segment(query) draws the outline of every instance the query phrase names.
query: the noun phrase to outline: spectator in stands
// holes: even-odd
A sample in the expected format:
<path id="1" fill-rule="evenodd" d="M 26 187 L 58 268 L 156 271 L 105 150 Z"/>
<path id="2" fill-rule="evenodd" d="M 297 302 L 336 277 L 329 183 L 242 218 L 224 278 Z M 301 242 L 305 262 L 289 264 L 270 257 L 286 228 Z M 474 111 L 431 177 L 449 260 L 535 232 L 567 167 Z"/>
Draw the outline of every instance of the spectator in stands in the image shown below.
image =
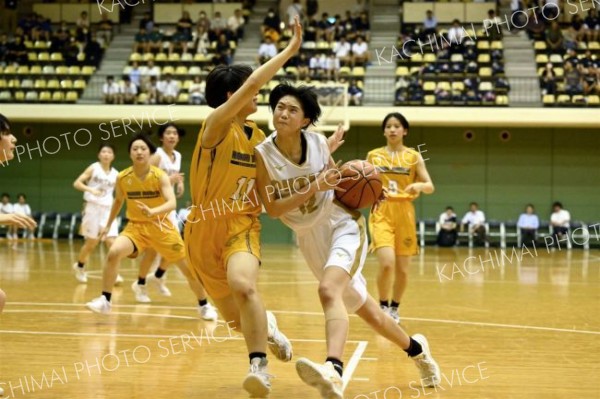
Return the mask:
<path id="1" fill-rule="evenodd" d="M 149 104 L 156 104 L 158 101 L 159 96 L 158 83 L 158 79 L 156 75 L 152 75 L 149 79 L 145 86 L 145 91 L 147 94 L 147 98 L 146 103 Z"/>
<path id="2" fill-rule="evenodd" d="M 170 39 L 169 48 L 169 57 L 174 53 L 183 53 L 183 54 L 187 53 L 188 40 L 186 35 L 183 31 L 177 30 L 171 35 Z"/>
<path id="3" fill-rule="evenodd" d="M 485 215 L 482 211 L 478 209 L 478 205 L 475 201 L 470 204 L 470 210 L 464 216 L 461 222 L 460 231 L 464 231 L 465 225 L 468 225 L 469 233 L 473 234 L 475 241 L 476 245 L 482 245 L 487 243 L 486 235 L 485 220 Z"/>
<path id="4" fill-rule="evenodd" d="M 172 79 L 172 75 L 169 73 L 164 74 L 164 80 L 159 81 L 157 86 L 158 90 L 158 99 L 161 104 L 174 104 L 176 101 L 179 94 L 179 83 Z"/>
<path id="5" fill-rule="evenodd" d="M 206 104 L 205 95 L 205 90 L 206 84 L 199 75 L 196 75 L 193 82 L 190 86 L 188 90 L 189 96 L 189 100 L 190 104 L 199 105 Z"/>
<path id="6" fill-rule="evenodd" d="M 545 37 L 546 35 L 546 42 L 549 53 L 555 53 L 564 54 L 564 44 L 563 35 L 559 25 L 557 21 L 552 21 L 549 28 L 546 32 Z"/>
<path id="7" fill-rule="evenodd" d="M 326 58 L 325 67 L 326 76 L 328 80 L 332 80 L 337 81 L 339 77 L 340 63 L 332 51 Z"/>
<path id="8" fill-rule="evenodd" d="M 221 34 L 226 34 L 227 30 L 227 25 L 225 20 L 221 17 L 221 13 L 216 11 L 210 25 L 209 38 L 211 42 L 218 40 Z"/>
<path id="9" fill-rule="evenodd" d="M 137 97 L 138 91 L 137 86 L 133 83 L 128 75 L 124 75 L 123 78 L 123 84 L 120 89 L 121 93 L 121 104 L 137 104 Z"/>
<path id="10" fill-rule="evenodd" d="M 197 54 L 202 54 L 206 55 L 210 47 L 210 43 L 208 35 L 208 31 L 205 29 L 204 25 L 197 25 L 195 46 Z"/>
<path id="11" fill-rule="evenodd" d="M 557 85 L 556 78 L 556 73 L 553 67 L 553 63 L 548 62 L 543 70 L 540 74 L 541 83 L 542 89 L 542 95 L 550 94 L 552 95 L 556 94 L 556 89 Z"/>
<path id="12" fill-rule="evenodd" d="M 315 16 L 310 16 L 307 21 L 305 25 L 303 26 L 304 30 L 304 42 L 316 42 L 318 39 L 317 34 L 319 30 L 318 25 L 318 21 L 313 17 Z"/>
<path id="13" fill-rule="evenodd" d="M 111 42 L 114 33 L 113 30 L 114 25 L 113 21 L 109 18 L 108 13 L 102 13 L 101 19 L 97 24 L 97 32 L 98 37 L 104 40 L 104 44 L 107 44 Z"/>
<path id="14" fill-rule="evenodd" d="M 334 31 L 333 24 L 334 18 L 329 19 L 329 14 L 325 12 L 322 15 L 321 20 L 318 21 L 317 40 L 322 40 L 328 42 L 332 42 L 334 38 Z"/>
<path id="15" fill-rule="evenodd" d="M 52 28 L 51 21 L 43 16 L 39 14 L 35 14 L 36 23 L 32 30 L 32 40 L 35 41 L 39 40 L 44 41 L 51 41 Z"/>
<path id="16" fill-rule="evenodd" d="M 14 213 L 14 209 L 12 204 L 10 202 L 10 195 L 7 193 L 3 193 L 1 197 L 0 210 L 0 214 L 4 214 L 5 215 Z M 9 226 L 7 230 L 7 234 L 6 238 L 10 240 L 18 238 L 16 234 L 13 237 L 13 227 Z"/>
<path id="17" fill-rule="evenodd" d="M 565 49 L 571 49 L 576 50 L 578 47 L 578 33 L 571 27 L 567 28 L 569 29 L 563 30 L 562 29 L 563 39 L 563 44 Z"/>
<path id="18" fill-rule="evenodd" d="M 370 34 L 371 36 L 370 28 L 370 24 L 367 12 L 361 11 L 359 18 L 355 21 L 356 30 L 356 34 L 362 36 L 366 42 L 370 42 Z"/>
<path id="19" fill-rule="evenodd" d="M 501 18 L 498 17 L 494 9 L 488 9 L 488 16 L 487 20 L 491 22 L 492 26 L 491 28 L 487 29 L 487 35 L 490 40 L 502 40 L 502 29 L 499 27 L 502 22 Z"/>
<path id="20" fill-rule="evenodd" d="M 591 60 L 588 62 L 582 62 L 583 84 L 583 95 L 592 95 L 600 92 L 600 75 L 598 72 L 598 70 Z M 587 53 L 585 54 L 589 53 L 589 49 Z"/>
<path id="21" fill-rule="evenodd" d="M 83 51 L 85 55 L 85 64 L 93 66 L 98 68 L 102 59 L 103 53 L 104 51 L 101 46 L 97 39 L 96 33 L 93 32 L 89 40 L 85 44 Z"/>
<path id="22" fill-rule="evenodd" d="M 356 30 L 356 24 L 351 12 L 351 11 L 347 10 L 345 14 L 345 18 L 341 20 L 340 24 L 341 23 L 346 33 L 346 39 L 350 41 L 354 41 L 355 40 Z"/>
<path id="23" fill-rule="evenodd" d="M 266 16 L 263 21 L 263 23 L 261 27 L 261 31 L 264 35 L 267 30 L 270 29 L 275 31 L 280 34 L 281 32 L 281 21 L 279 17 L 273 8 L 269 8 Z"/>
<path id="24" fill-rule="evenodd" d="M 206 14 L 203 10 L 199 14 L 199 18 L 196 23 L 196 28 L 198 32 L 201 28 L 203 32 L 209 32 L 211 27 L 211 23 Z"/>
<path id="25" fill-rule="evenodd" d="M 87 11 L 82 11 L 79 18 L 78 18 L 76 22 L 76 26 L 77 28 L 89 30 L 90 26 L 90 22 L 89 20 Z"/>
<path id="26" fill-rule="evenodd" d="M 306 0 L 306 13 L 308 17 L 316 15 L 319 7 L 318 0 Z"/>
<path id="27" fill-rule="evenodd" d="M 65 64 L 68 66 L 73 66 L 79 64 L 78 57 L 80 50 L 80 45 L 78 41 L 77 41 L 75 37 L 70 37 L 70 41 L 62 51 L 64 59 Z"/>
<path id="28" fill-rule="evenodd" d="M 583 80 L 581 72 L 581 66 L 574 67 L 571 61 L 566 61 L 564 64 L 564 76 L 565 90 L 567 94 L 571 95 L 582 94 L 583 92 Z"/>
<path id="29" fill-rule="evenodd" d="M 447 38 L 450 43 L 452 47 L 460 47 L 464 38 L 464 31 L 458 19 L 453 19 L 452 27 L 448 30 L 447 34 Z"/>
<path id="30" fill-rule="evenodd" d="M 233 53 L 228 39 L 227 38 L 225 33 L 222 33 L 219 37 L 216 46 L 216 50 L 219 55 L 218 58 L 219 63 L 227 65 L 231 65 L 233 58 Z"/>
<path id="31" fill-rule="evenodd" d="M 13 42 L 8 44 L 8 50 L 6 58 L 9 65 L 15 63 L 21 65 L 28 65 L 27 49 L 23 41 L 22 36 L 15 36 Z"/>
<path id="32" fill-rule="evenodd" d="M 352 65 L 353 67 L 358 64 L 366 64 L 369 60 L 369 51 L 367 42 L 365 42 L 362 36 L 358 36 L 355 43 L 354 42 L 351 48 L 352 52 Z"/>
<path id="33" fill-rule="evenodd" d="M 531 9 L 529 13 L 527 24 L 525 28 L 527 33 L 530 40 L 534 40 L 545 41 L 546 39 L 545 34 L 546 28 L 546 20 L 542 14 L 541 9 L 538 11 Z"/>
<path id="34" fill-rule="evenodd" d="M 276 56 L 278 52 L 276 46 L 268 36 L 259 47 L 258 52 L 257 60 L 260 64 L 264 64 L 266 62 L 270 59 Z"/>
<path id="35" fill-rule="evenodd" d="M 164 37 L 160 30 L 159 25 L 154 23 L 151 31 L 148 36 L 148 40 L 147 51 L 156 52 L 163 52 L 163 41 Z"/>
<path id="36" fill-rule="evenodd" d="M 176 36 L 179 40 L 179 41 L 184 53 L 187 52 L 187 43 L 192 40 L 192 32 L 194 25 L 192 20 L 188 11 L 182 11 L 182 17 L 178 20 L 176 28 L 177 32 Z"/>
<path id="37" fill-rule="evenodd" d="M 324 76 L 325 72 L 327 59 L 324 53 L 314 53 L 313 54 L 309 61 L 309 70 L 311 79 L 318 79 Z"/>
<path id="38" fill-rule="evenodd" d="M 332 49 L 336 57 L 339 61 L 340 65 L 349 65 L 351 61 L 351 44 L 346 41 L 345 37 L 341 37 L 339 41 L 335 43 Z"/>
<path id="39" fill-rule="evenodd" d="M 139 30 L 136 34 L 134 38 L 134 42 L 133 51 L 135 52 L 142 53 L 142 54 L 148 51 L 149 51 L 149 43 L 150 39 L 149 36 L 146 31 L 145 28 L 140 28 Z"/>
<path id="40" fill-rule="evenodd" d="M 0 36 L 0 66 L 4 66 L 6 65 L 8 61 L 7 61 L 10 44 L 8 40 L 8 37 L 6 33 L 1 33 Z"/>
<path id="41" fill-rule="evenodd" d="M 438 233 L 437 240 L 437 245 L 441 247 L 451 247 L 456 245 L 457 239 L 457 217 L 452 207 L 448 206 L 444 212 L 440 215 L 439 219 L 439 223 L 440 229 Z"/>
<path id="42" fill-rule="evenodd" d="M 307 53 L 300 53 L 297 57 L 296 61 L 296 65 L 298 72 L 298 79 L 302 81 L 306 79 L 309 75 L 310 71 L 309 70 L 309 60 L 306 54 Z"/>
<path id="43" fill-rule="evenodd" d="M 304 12 L 303 7 L 300 1 L 301 0 L 293 0 L 293 3 L 289 5 L 286 12 L 288 19 L 288 27 L 292 28 L 294 24 L 294 20 L 297 15 L 298 19 L 302 22 L 304 18 Z"/>
<path id="44" fill-rule="evenodd" d="M 581 17 L 577 14 L 572 16 L 570 25 L 568 29 L 571 33 L 571 34 L 575 39 L 575 41 L 580 41 L 585 39 L 586 35 L 586 31 L 584 27 L 584 22 Z"/>
<path id="45" fill-rule="evenodd" d="M 423 22 L 422 30 L 419 38 L 423 41 L 427 40 L 427 36 L 435 36 L 437 33 L 437 28 L 438 22 L 436 18 L 431 10 L 426 10 L 426 16 Z"/>
<path id="46" fill-rule="evenodd" d="M 152 18 L 151 17 L 151 13 L 149 12 L 145 12 L 144 15 L 140 21 L 139 25 L 139 29 L 145 29 L 146 32 L 152 32 L 154 27 L 154 22 Z"/>
<path id="47" fill-rule="evenodd" d="M 353 79 L 351 79 L 349 83 L 348 89 L 349 101 L 349 105 L 353 105 L 360 106 L 362 105 L 363 94 L 363 90 L 362 89 L 358 87 L 357 82 Z"/>
<path id="48" fill-rule="evenodd" d="M 18 202 L 13 205 L 13 213 L 18 214 L 24 215 L 30 217 L 31 217 L 32 213 L 30 206 L 27 203 L 25 194 L 19 193 L 17 197 Z M 28 238 L 33 239 L 33 235 L 34 229 L 30 228 L 25 230 L 25 234 L 24 236 Z M 18 232 L 19 228 L 16 224 L 12 226 L 12 234 L 14 238 L 18 238 Z"/>
<path id="49" fill-rule="evenodd" d="M 346 38 L 347 33 L 341 19 L 341 16 L 337 13 L 334 17 L 335 20 L 332 28 L 333 30 L 333 41 L 339 41 L 342 37 Z"/>
<path id="50" fill-rule="evenodd" d="M 143 82 L 147 82 L 149 81 L 151 77 L 155 77 L 156 79 L 160 78 L 161 72 L 161 68 L 155 65 L 153 60 L 149 60 L 146 67 L 144 67 L 140 68 Z"/>
<path id="51" fill-rule="evenodd" d="M 245 20 L 242 14 L 241 9 L 236 9 L 231 17 L 227 20 L 227 25 L 231 39 L 237 41 L 244 38 L 244 30 Z"/>
<path id="52" fill-rule="evenodd" d="M 594 7 L 588 11 L 588 14 L 584 21 L 585 37 L 588 42 L 597 41 L 600 39 L 600 18 L 598 15 L 598 10 Z"/>
<path id="53" fill-rule="evenodd" d="M 539 227 L 539 219 L 534 210 L 534 206 L 532 204 L 528 204 L 525 209 L 525 213 L 522 213 L 519 218 L 517 224 L 517 228 L 519 229 L 521 236 L 521 244 L 529 246 L 532 242 L 535 246 L 537 230 Z"/>
<path id="54" fill-rule="evenodd" d="M 140 91 L 142 87 L 142 71 L 139 67 L 139 65 L 137 61 L 132 62 L 131 70 L 129 72 L 129 77 L 132 83 L 137 87 L 138 91 Z"/>
<path id="55" fill-rule="evenodd" d="M 120 104 L 120 88 L 118 84 L 114 80 L 114 76 L 110 75 L 106 79 L 106 83 L 103 84 L 102 92 L 105 104 Z"/>
<path id="56" fill-rule="evenodd" d="M 552 233 L 554 237 L 554 243 L 558 244 L 559 240 L 565 240 L 564 236 L 568 234 L 568 232 L 570 225 L 570 221 L 571 217 L 569 212 L 563 208 L 562 202 L 554 202 L 552 206 L 553 212 L 550 218 L 550 224 L 552 228 Z"/>

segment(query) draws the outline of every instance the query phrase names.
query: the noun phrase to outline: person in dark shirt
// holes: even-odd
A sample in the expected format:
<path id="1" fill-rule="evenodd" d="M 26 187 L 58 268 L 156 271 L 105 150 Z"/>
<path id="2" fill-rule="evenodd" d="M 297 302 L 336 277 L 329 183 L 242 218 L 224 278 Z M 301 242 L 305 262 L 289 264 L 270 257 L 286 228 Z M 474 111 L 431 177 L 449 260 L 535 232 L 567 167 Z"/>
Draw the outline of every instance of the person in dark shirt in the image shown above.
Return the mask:
<path id="1" fill-rule="evenodd" d="M 28 63 L 27 51 L 26 47 L 23 42 L 23 36 L 15 36 L 13 42 L 8 44 L 8 48 L 7 61 L 9 63 L 16 63 L 20 65 L 27 65 Z"/>
<path id="2" fill-rule="evenodd" d="M 593 41 L 598 41 L 600 38 L 600 18 L 598 15 L 598 11 L 596 8 L 592 8 L 592 9 L 588 11 L 588 14 L 584 21 L 584 25 L 585 35 L 588 42 Z"/>

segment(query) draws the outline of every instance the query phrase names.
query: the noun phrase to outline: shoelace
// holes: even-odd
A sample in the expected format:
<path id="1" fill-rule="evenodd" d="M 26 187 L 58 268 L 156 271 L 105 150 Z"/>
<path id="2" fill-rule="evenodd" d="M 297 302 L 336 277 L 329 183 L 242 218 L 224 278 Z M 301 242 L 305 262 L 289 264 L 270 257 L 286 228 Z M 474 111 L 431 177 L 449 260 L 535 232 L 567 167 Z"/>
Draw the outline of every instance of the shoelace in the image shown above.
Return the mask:
<path id="1" fill-rule="evenodd" d="M 250 372 L 256 374 L 264 376 L 270 379 L 270 378 L 274 378 L 277 376 L 270 374 L 262 369 L 261 370 L 261 366 L 256 364 L 253 364 L 252 363 Z"/>

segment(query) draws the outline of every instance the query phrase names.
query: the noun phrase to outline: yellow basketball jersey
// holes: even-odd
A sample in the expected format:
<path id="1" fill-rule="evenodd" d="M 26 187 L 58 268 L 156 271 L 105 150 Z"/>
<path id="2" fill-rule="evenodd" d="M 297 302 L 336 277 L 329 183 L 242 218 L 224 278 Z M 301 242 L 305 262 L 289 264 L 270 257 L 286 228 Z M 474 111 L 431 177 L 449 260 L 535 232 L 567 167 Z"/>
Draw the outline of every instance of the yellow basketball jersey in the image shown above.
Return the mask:
<path id="1" fill-rule="evenodd" d="M 191 194 L 193 203 L 192 212 L 187 219 L 192 222 L 199 222 L 205 220 L 217 219 L 234 215 L 259 215 L 262 208 L 255 188 L 256 172 L 256 161 L 254 148 L 265 139 L 265 135 L 254 122 L 246 121 L 245 128 L 233 123 L 230 130 L 223 140 L 215 148 L 202 148 L 201 142 L 205 127 L 203 122 L 198 138 L 191 164 L 190 179 Z"/>
<path id="2" fill-rule="evenodd" d="M 367 156 L 367 161 L 374 165 L 381 175 L 384 188 L 388 189 L 388 198 L 393 199 L 405 199 L 412 200 L 418 196 L 404 192 L 404 188 L 415 181 L 416 177 L 416 168 L 419 158 L 419 153 L 411 148 L 407 148 L 402 152 L 392 152 L 388 151 L 387 147 L 380 147 L 369 152 Z"/>
<path id="3" fill-rule="evenodd" d="M 162 194 L 160 179 L 165 172 L 154 166 L 150 166 L 150 170 L 143 181 L 138 178 L 134 172 L 132 166 L 120 172 L 117 178 L 117 184 L 125 196 L 127 209 L 126 216 L 130 221 L 139 222 L 145 222 L 156 221 L 155 217 L 151 220 L 141 212 L 142 211 L 134 201 L 139 200 L 151 208 L 161 205 L 166 202 Z M 159 219 L 164 219 L 164 215 L 158 215 Z"/>

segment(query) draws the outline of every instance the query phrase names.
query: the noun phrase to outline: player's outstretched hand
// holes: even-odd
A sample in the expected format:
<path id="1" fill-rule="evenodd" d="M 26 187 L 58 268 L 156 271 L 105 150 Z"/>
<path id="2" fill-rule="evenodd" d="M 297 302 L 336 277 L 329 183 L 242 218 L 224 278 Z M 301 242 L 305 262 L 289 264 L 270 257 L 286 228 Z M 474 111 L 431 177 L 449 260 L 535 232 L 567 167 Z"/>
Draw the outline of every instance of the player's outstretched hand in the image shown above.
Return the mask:
<path id="1" fill-rule="evenodd" d="M 382 188 L 382 190 L 381 194 L 378 199 L 374 202 L 371 208 L 371 213 L 373 213 L 377 211 L 381 205 L 387 198 L 387 196 L 388 192 L 386 188 Z"/>
<path id="2" fill-rule="evenodd" d="M 294 31 L 294 35 L 286 47 L 294 54 L 298 52 L 302 44 L 302 38 L 303 32 L 301 23 L 297 15 L 294 19 L 294 25 L 293 29 Z"/>
<path id="3" fill-rule="evenodd" d="M 28 216 L 20 214 L 2 214 L 0 217 L 0 224 L 5 225 L 15 225 L 21 228 L 34 229 L 37 225 L 35 220 Z"/>
<path id="4" fill-rule="evenodd" d="M 316 178 L 314 183 L 317 187 L 317 191 L 325 191 L 333 189 L 337 191 L 343 192 L 347 191 L 338 186 L 339 184 L 347 181 L 351 179 L 351 177 L 343 177 L 342 173 L 339 168 L 343 161 L 338 161 L 334 167 L 326 167 Z"/>
<path id="5" fill-rule="evenodd" d="M 152 208 L 149 207 L 144 203 L 138 200 L 134 201 L 136 202 L 137 207 L 141 210 L 142 214 L 149 218 L 151 218 L 154 214 Z"/>
<path id="6" fill-rule="evenodd" d="M 330 153 L 334 153 L 339 147 L 344 144 L 346 131 L 344 130 L 343 125 L 344 124 L 340 123 L 337 128 L 333 135 L 330 136 L 327 140 Z"/>

